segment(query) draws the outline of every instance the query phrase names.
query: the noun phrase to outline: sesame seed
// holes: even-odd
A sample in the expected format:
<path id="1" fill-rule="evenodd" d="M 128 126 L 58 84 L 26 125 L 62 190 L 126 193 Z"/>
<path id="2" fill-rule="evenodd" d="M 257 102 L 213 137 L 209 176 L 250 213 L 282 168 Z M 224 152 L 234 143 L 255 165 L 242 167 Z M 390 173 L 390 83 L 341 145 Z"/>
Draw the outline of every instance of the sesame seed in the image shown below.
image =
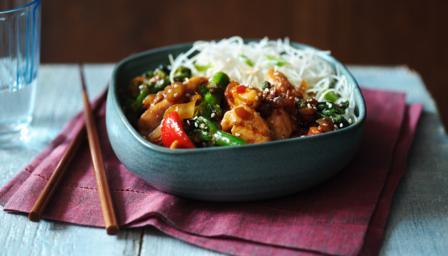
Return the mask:
<path id="1" fill-rule="evenodd" d="M 353 122 L 352 118 L 349 118 L 348 122 L 351 124 Z"/>
<path id="2" fill-rule="evenodd" d="M 212 112 L 211 115 L 212 118 L 214 118 L 216 114 L 214 113 L 216 112 Z"/>
<path id="3" fill-rule="evenodd" d="M 241 135 L 240 133 L 235 133 L 234 135 L 238 137 L 242 136 Z"/>
<path id="4" fill-rule="evenodd" d="M 341 124 L 340 122 L 339 127 L 342 128 L 343 126 L 342 122 Z"/>

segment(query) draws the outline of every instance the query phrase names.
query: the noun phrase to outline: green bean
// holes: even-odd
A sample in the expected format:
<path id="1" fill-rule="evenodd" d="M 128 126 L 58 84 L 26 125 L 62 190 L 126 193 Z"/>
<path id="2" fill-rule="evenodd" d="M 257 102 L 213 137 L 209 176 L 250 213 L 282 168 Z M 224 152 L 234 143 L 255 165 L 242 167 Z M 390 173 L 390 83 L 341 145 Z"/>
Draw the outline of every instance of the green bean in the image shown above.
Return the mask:
<path id="1" fill-rule="evenodd" d="M 190 69 L 184 66 L 180 66 L 175 70 L 173 79 L 178 82 L 182 82 L 186 79 L 191 77 L 192 73 Z"/>
<path id="2" fill-rule="evenodd" d="M 199 90 L 204 98 L 201 103 L 198 107 L 198 114 L 207 118 L 217 120 L 222 117 L 222 112 L 221 103 L 223 96 L 224 91 L 223 87 L 227 86 L 229 80 L 227 75 L 222 72 L 219 72 L 213 76 L 209 84 L 215 84 L 209 87 L 200 87 Z"/>
<path id="3" fill-rule="evenodd" d="M 219 104 L 219 102 L 216 96 L 211 93 L 212 92 L 209 92 L 205 93 L 204 97 L 204 101 L 208 103 L 210 105 L 214 105 Z"/>
<path id="4" fill-rule="evenodd" d="M 230 79 L 226 73 L 220 71 L 213 75 L 213 76 L 210 80 L 210 84 L 212 87 L 219 88 L 224 90 L 226 88 L 230 81 Z"/>
<path id="5" fill-rule="evenodd" d="M 233 146 L 246 144 L 246 142 L 242 139 L 238 137 L 232 135 L 228 133 L 218 130 L 213 136 L 215 145 L 220 146 Z"/>
<path id="6" fill-rule="evenodd" d="M 244 140 L 240 138 L 219 130 L 217 125 L 212 121 L 202 116 L 199 116 L 192 120 L 194 123 L 194 127 L 193 133 L 196 138 L 196 140 L 218 146 L 230 146 L 246 144 Z"/>
<path id="7" fill-rule="evenodd" d="M 143 89 L 142 89 L 137 97 L 133 103 L 132 106 L 133 111 L 138 112 L 142 109 L 143 101 L 149 93 L 149 90 L 145 88 Z"/>
<path id="8" fill-rule="evenodd" d="M 198 115 L 203 116 L 210 119 L 218 120 L 222 115 L 222 109 L 220 105 L 214 103 L 218 101 L 211 93 L 207 93 L 204 98 L 204 99 L 197 107 Z"/>

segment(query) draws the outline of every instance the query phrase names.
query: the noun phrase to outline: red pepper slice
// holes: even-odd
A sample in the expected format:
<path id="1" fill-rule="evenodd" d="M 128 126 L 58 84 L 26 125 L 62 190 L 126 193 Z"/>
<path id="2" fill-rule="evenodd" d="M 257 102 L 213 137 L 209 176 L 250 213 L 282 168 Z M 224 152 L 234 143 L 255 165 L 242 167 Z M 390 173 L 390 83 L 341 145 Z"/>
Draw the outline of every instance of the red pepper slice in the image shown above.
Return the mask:
<path id="1" fill-rule="evenodd" d="M 242 85 L 239 85 L 236 89 L 237 93 L 242 94 L 243 92 L 244 94 L 246 90 L 246 86 Z"/>
<path id="2" fill-rule="evenodd" d="M 185 132 L 183 128 L 182 120 L 178 112 L 174 111 L 166 116 L 162 121 L 161 130 L 161 135 L 162 143 L 165 147 L 180 148 L 194 148 L 195 146 Z"/>

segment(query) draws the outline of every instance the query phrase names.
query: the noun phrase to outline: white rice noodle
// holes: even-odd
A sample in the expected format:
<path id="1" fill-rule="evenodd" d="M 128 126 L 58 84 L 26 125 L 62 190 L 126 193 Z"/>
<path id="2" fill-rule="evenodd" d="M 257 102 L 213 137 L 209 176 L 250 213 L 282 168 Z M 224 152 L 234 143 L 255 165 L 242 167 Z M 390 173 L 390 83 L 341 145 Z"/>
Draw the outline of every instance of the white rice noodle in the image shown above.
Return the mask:
<path id="1" fill-rule="evenodd" d="M 332 65 L 319 56 L 331 53 L 310 49 L 296 49 L 290 44 L 288 39 L 279 39 L 275 41 L 265 38 L 257 42 L 245 43 L 241 37 L 232 37 L 216 41 L 196 41 L 190 50 L 174 58 L 170 55 L 171 69 L 170 78 L 173 82 L 174 71 L 180 66 L 185 66 L 191 69 L 194 75 L 200 75 L 210 77 L 218 71 L 223 71 L 233 80 L 245 85 L 260 88 L 267 79 L 267 73 L 269 69 L 273 68 L 285 74 L 291 83 L 298 88 L 304 79 L 309 86 L 307 92 L 314 92 L 319 101 L 325 101 L 324 96 L 328 91 L 336 92 L 340 97 L 336 103 L 348 101 L 349 105 L 346 111 L 345 119 L 355 121 L 354 111 L 355 107 L 354 92 L 354 84 L 348 81 L 346 77 L 342 75 L 338 67 L 334 69 Z M 195 66 L 209 67 L 204 70 L 198 70 Z"/>

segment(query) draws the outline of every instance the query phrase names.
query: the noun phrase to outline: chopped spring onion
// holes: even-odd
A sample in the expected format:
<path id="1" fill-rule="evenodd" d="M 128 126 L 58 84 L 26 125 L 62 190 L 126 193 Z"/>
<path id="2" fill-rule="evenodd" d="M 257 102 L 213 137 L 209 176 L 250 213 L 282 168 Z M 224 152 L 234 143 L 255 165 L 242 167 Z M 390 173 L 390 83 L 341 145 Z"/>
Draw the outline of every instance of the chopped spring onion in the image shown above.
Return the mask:
<path id="1" fill-rule="evenodd" d="M 324 95 L 324 99 L 329 102 L 334 103 L 340 98 L 339 94 L 337 92 L 330 90 L 328 90 Z"/>
<path id="2" fill-rule="evenodd" d="M 202 65 L 196 64 L 195 62 L 194 66 L 196 70 L 200 72 L 204 72 L 208 70 L 211 66 L 210 64 Z"/>
<path id="3" fill-rule="evenodd" d="M 281 67 L 288 64 L 287 61 L 282 58 L 278 56 L 271 55 L 267 55 L 266 58 L 268 60 L 273 62 L 275 66 Z"/>
<path id="4" fill-rule="evenodd" d="M 246 63 L 248 66 L 253 67 L 254 67 L 254 62 L 245 55 L 243 54 L 241 54 L 240 57 L 244 63 Z"/>

